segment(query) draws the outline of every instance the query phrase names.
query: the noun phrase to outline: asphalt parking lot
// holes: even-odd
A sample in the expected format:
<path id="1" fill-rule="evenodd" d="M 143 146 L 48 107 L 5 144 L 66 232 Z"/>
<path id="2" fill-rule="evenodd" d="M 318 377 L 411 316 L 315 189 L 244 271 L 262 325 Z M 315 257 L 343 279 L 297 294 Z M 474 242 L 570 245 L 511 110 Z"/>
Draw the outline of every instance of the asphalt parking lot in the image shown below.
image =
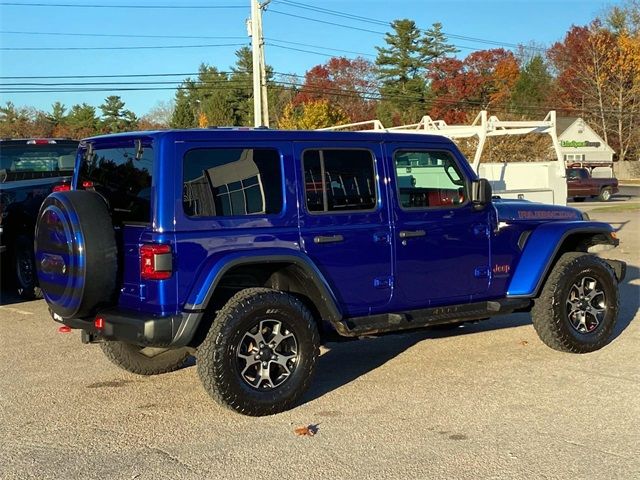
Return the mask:
<path id="1" fill-rule="evenodd" d="M 60 334 L 48 316 L 44 301 L 17 303 L 5 293 L 0 311 L 0 478 L 140 479 L 185 478 L 258 479 L 373 478 L 500 478 L 625 479 L 640 478 L 640 211 L 619 211 L 593 212 L 590 217 L 615 224 L 622 246 L 606 255 L 629 263 L 628 277 L 621 287 L 621 313 L 614 341 L 601 351 L 586 355 L 561 354 L 546 347 L 538 340 L 527 314 L 518 314 L 463 327 L 451 333 L 423 331 L 327 345 L 321 357 L 318 374 L 303 403 L 292 411 L 266 418 L 247 418 L 216 406 L 203 391 L 193 366 L 163 376 L 141 377 L 120 370 L 105 360 L 98 346 L 81 345 L 78 333 Z M 316 436 L 297 437 L 292 430 L 301 425 L 317 425 Z M 601 205 L 586 204 L 579 207 L 587 210 Z"/>

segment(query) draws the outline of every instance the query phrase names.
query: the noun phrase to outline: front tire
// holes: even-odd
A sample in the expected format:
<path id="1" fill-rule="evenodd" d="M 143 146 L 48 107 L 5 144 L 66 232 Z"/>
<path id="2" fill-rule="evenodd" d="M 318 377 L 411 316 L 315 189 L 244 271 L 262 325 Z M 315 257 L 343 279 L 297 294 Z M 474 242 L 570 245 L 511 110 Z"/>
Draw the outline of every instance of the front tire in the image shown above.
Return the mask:
<path id="1" fill-rule="evenodd" d="M 605 261 L 592 255 L 572 252 L 563 254 L 554 267 L 545 284 L 540 297 L 536 299 L 531 312 L 534 327 L 540 338 L 546 345 L 558 351 L 574 353 L 587 353 L 600 349 L 609 343 L 617 321 L 619 306 L 619 297 L 617 283 L 613 270 Z"/>
<path id="2" fill-rule="evenodd" d="M 119 341 L 105 341 L 100 344 L 103 352 L 110 361 L 119 367 L 129 372 L 141 375 L 155 375 L 174 371 L 184 366 L 190 355 L 189 349 L 183 348 L 177 348 L 173 349 L 149 347 L 144 347 Z"/>
<path id="3" fill-rule="evenodd" d="M 207 336 L 199 348 L 197 356 L 197 370 L 205 389 L 214 400 L 221 405 L 246 415 L 255 416 L 271 415 L 293 407 L 310 385 L 319 352 L 319 336 L 316 324 L 309 310 L 295 297 L 286 293 L 264 288 L 249 288 L 236 293 L 218 313 Z"/>

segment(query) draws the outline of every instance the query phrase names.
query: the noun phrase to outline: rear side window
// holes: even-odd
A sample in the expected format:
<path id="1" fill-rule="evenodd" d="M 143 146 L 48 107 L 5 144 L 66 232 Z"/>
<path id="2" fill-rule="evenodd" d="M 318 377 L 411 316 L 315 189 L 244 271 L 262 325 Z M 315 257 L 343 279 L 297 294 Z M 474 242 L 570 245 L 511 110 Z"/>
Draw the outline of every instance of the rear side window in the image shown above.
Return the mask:
<path id="1" fill-rule="evenodd" d="M 312 213 L 356 211 L 369 211 L 376 208 L 376 182 L 373 156 L 370 151 L 353 149 L 344 150 L 335 149 L 307 150 L 302 155 L 305 183 L 306 210 Z"/>
<path id="2" fill-rule="evenodd" d="M 151 221 L 150 215 L 153 157 L 153 149 L 149 147 L 139 150 L 134 147 L 110 148 L 102 149 L 98 146 L 90 155 L 85 151 L 79 174 L 78 187 L 95 191 L 101 194 L 106 201 L 115 224 L 128 223 L 147 223 Z"/>
<path id="3" fill-rule="evenodd" d="M 218 217 L 269 214 L 277 214 L 282 211 L 283 202 L 282 172 L 279 152 L 273 149 L 236 148 L 232 149 L 214 149 L 204 148 L 191 150 L 185 154 L 183 162 L 183 207 L 186 214 L 192 217 Z"/>

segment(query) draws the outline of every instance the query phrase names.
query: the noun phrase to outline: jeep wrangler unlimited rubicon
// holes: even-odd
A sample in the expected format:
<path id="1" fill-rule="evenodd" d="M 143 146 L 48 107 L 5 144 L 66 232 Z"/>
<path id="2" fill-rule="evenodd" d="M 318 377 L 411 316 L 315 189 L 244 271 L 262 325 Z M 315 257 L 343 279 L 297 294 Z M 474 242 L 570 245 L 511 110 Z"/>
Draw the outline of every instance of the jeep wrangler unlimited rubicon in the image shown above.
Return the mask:
<path id="1" fill-rule="evenodd" d="M 219 403 L 248 415 L 269 415 L 292 407 L 310 384 L 322 339 L 333 334 L 350 337 L 479 319 L 519 311 L 531 311 L 534 326 L 542 341 L 556 350 L 578 353 L 592 352 L 610 342 L 618 314 L 618 283 L 625 275 L 625 263 L 600 259 L 587 252 L 594 244 L 618 245 L 612 226 L 592 221 L 576 209 L 527 202 L 492 199 L 490 183 L 477 177 L 452 141 L 436 136 L 384 133 L 273 131 L 257 129 L 198 129 L 120 134 L 88 138 L 81 143 L 71 191 L 51 193 L 40 210 L 36 235 L 36 260 L 38 276 L 54 320 L 81 330 L 83 342 L 99 342 L 108 359 L 131 373 L 150 375 L 177 370 L 194 352 L 203 387 Z"/>

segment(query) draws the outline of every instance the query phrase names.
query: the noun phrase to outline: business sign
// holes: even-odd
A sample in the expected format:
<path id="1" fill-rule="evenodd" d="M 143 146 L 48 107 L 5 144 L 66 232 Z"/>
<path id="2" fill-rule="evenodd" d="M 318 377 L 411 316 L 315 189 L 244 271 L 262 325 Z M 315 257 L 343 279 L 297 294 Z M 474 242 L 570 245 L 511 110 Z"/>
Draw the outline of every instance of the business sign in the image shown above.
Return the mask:
<path id="1" fill-rule="evenodd" d="M 580 141 L 570 140 L 561 140 L 561 147 L 572 148 L 581 148 L 594 147 L 596 148 L 601 146 L 601 142 Z"/>

